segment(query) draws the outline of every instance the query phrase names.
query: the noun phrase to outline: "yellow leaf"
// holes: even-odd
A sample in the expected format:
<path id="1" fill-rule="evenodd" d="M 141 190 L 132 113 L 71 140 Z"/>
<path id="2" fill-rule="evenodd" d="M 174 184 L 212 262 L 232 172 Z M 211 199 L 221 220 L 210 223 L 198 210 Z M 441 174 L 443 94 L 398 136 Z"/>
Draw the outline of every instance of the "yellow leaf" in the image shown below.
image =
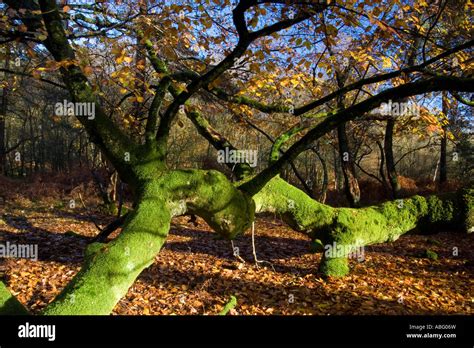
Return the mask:
<path id="1" fill-rule="evenodd" d="M 392 67 L 392 63 L 391 59 L 387 57 L 383 57 L 383 68 L 390 68 Z"/>

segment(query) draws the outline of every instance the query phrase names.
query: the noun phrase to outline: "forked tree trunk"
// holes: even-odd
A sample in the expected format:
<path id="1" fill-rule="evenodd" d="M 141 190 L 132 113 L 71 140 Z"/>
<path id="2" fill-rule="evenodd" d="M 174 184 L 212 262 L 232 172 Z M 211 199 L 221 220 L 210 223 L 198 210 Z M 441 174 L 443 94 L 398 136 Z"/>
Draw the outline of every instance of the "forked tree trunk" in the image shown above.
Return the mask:
<path id="1" fill-rule="evenodd" d="M 393 240 L 416 227 L 432 228 L 442 224 L 462 226 L 471 232 L 473 224 L 474 190 L 466 190 L 453 195 L 435 196 L 425 198 L 417 196 L 362 209 L 342 208 L 333 208 L 313 200 L 303 192 L 278 177 L 269 178 L 277 172 L 271 170 L 254 181 L 250 180 L 234 185 L 222 174 L 216 171 L 186 170 L 169 171 L 164 164 L 166 159 L 166 145 L 172 118 L 165 120 L 164 126 L 160 125 L 155 135 L 156 118 L 152 117 L 147 125 L 145 144 L 136 143 L 120 130 L 104 112 L 79 66 L 73 64 L 60 70 L 74 102 L 96 103 L 96 117 L 94 121 L 83 118 L 79 119 L 93 141 L 113 163 L 123 181 L 129 184 L 134 191 L 136 199 L 135 208 L 127 217 L 122 233 L 113 241 L 106 245 L 98 243 L 89 245 L 85 263 L 81 270 L 54 301 L 45 308 L 43 314 L 109 314 L 117 303 L 125 294 L 143 269 L 151 264 L 165 241 L 172 217 L 187 214 L 200 215 L 215 231 L 225 238 L 231 239 L 248 228 L 254 220 L 254 213 L 267 211 L 281 214 L 291 227 L 327 244 L 336 243 L 350 248 Z M 44 43 L 57 61 L 75 60 L 74 52 L 63 29 L 62 19 L 54 0 L 40 0 L 42 21 L 48 32 L 48 38 Z M 323 257 L 320 269 L 325 275 L 344 276 L 348 271 L 347 251 L 341 255 Z M 199 131 L 216 147 L 231 146 L 223 137 L 216 133 L 207 133 L 208 125 L 196 118 Z M 328 121 L 323 120 L 325 134 L 339 124 L 328 117 Z M 9 292 L 0 284 L 0 300 L 10 304 Z M 223 71 L 232 65 L 229 55 L 220 66 Z M 248 166 L 239 166 L 243 179 L 251 171 Z M 169 81 L 160 87 L 163 94 L 168 89 Z M 244 52 L 246 47 L 240 46 Z"/>
<path id="2" fill-rule="evenodd" d="M 224 238 L 231 239 L 248 228 L 253 220 L 254 206 L 251 199 L 236 189 L 223 174 L 215 171 L 184 170 L 165 173 L 157 179 L 145 180 L 138 185 L 139 189 L 136 207 L 130 214 L 120 235 L 109 244 L 94 243 L 88 246 L 85 262 L 81 270 L 54 301 L 46 307 L 43 314 L 52 315 L 88 315 L 92 314 L 103 315 L 110 314 L 117 303 L 127 292 L 129 288 L 144 269 L 152 264 L 167 237 L 172 217 L 187 214 L 199 215 L 217 232 Z"/>

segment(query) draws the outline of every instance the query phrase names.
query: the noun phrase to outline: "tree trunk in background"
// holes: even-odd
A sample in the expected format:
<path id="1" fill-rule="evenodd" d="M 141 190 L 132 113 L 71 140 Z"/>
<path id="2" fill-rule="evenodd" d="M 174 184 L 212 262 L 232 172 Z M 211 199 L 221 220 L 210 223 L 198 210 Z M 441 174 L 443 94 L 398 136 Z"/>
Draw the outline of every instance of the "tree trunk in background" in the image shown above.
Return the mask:
<path id="1" fill-rule="evenodd" d="M 446 133 L 447 131 L 446 127 L 442 127 L 444 132 L 441 139 L 440 160 L 440 171 L 439 182 L 441 186 L 447 182 L 447 137 Z"/>
<path id="2" fill-rule="evenodd" d="M 345 196 L 351 207 L 357 207 L 360 202 L 360 190 L 355 172 L 355 167 L 351 152 L 349 147 L 349 143 L 346 131 L 346 124 L 342 124 L 337 127 L 337 133 L 339 148 L 339 153 L 341 169 L 343 178 L 344 190 Z M 335 66 L 335 75 L 338 88 L 343 88 L 348 78 L 350 70 L 352 69 L 352 64 L 347 65 L 342 71 L 338 65 Z M 342 95 L 337 98 L 337 109 L 345 109 L 346 105 L 345 95 Z M 330 41 L 326 39 L 326 46 L 332 59 L 335 55 L 332 49 Z M 323 30 L 327 30 L 325 26 Z"/>
<path id="3" fill-rule="evenodd" d="M 325 203 L 327 195 L 328 188 L 329 182 L 329 178 L 327 164 L 325 159 L 319 152 L 319 150 L 314 150 L 314 151 L 318 157 L 321 163 L 322 167 L 323 176 L 321 189 L 318 195 L 317 200 L 322 203 Z"/>
<path id="4" fill-rule="evenodd" d="M 294 161 L 290 161 L 290 165 L 293 172 L 298 180 L 299 180 L 303 187 L 305 192 L 312 198 L 314 198 L 314 196 L 312 188 L 304 178 L 299 172 L 295 164 L 294 165 Z M 314 176 L 313 178 L 310 180 L 314 180 Z M 305 177 L 309 177 L 308 175 Z"/>
<path id="5" fill-rule="evenodd" d="M 399 198 L 401 194 L 401 187 L 399 182 L 394 159 L 393 146 L 393 135 L 395 124 L 395 118 L 389 118 L 386 126 L 384 143 L 385 157 L 388 178 L 392 191 L 393 198 Z M 421 42 L 417 36 L 407 55 L 407 66 L 413 66 L 415 62 L 417 49 Z M 408 101 L 406 98 L 399 101 L 399 103 L 404 103 Z M 407 75 L 403 80 L 408 81 Z"/>
<path id="6" fill-rule="evenodd" d="M 387 184 L 387 179 L 385 173 L 385 154 L 383 146 L 380 141 L 377 141 L 376 143 L 379 149 L 380 154 L 379 173 L 379 174 L 381 178 L 383 188 L 386 195 L 389 196 L 390 188 L 388 182 Z"/>
<path id="7" fill-rule="evenodd" d="M 441 140 L 440 156 L 439 165 L 439 184 L 442 185 L 447 182 L 447 133 L 448 129 L 447 125 L 443 125 L 442 128 L 443 132 Z M 448 118 L 448 113 L 449 113 L 447 97 L 444 91 L 442 94 L 442 111 L 446 118 Z"/>
<path id="8" fill-rule="evenodd" d="M 399 182 L 394 159 L 393 148 L 393 135 L 395 124 L 395 120 L 391 117 L 387 122 L 385 133 L 384 146 L 386 164 L 387 172 L 388 179 L 390 184 L 393 198 L 399 198 L 401 194 L 401 187 Z"/>
<path id="9" fill-rule="evenodd" d="M 44 119 L 40 117 L 40 126 L 39 124 L 40 136 L 39 154 L 40 164 L 40 170 L 44 173 L 46 168 L 45 163 L 46 159 L 45 152 L 45 128 Z"/>
<path id="10" fill-rule="evenodd" d="M 0 174 L 6 174 L 7 159 L 6 154 L 6 122 L 7 104 L 8 100 L 7 98 L 8 90 L 8 86 L 3 85 L 1 89 L 0 120 Z M 10 50 L 9 45 L 6 45 L 5 52 L 5 69 L 9 69 L 10 54 Z M 7 75 L 5 72 L 4 77 L 4 83 L 8 82 L 6 77 Z"/>
<path id="11" fill-rule="evenodd" d="M 333 151 L 333 155 L 334 175 L 334 190 L 337 191 L 343 186 L 343 176 L 341 170 L 342 170 L 340 164 L 339 165 L 340 157 L 338 156 L 338 152 L 336 148 L 334 146 Z"/>
<path id="12" fill-rule="evenodd" d="M 140 42 L 140 38 L 137 37 L 136 41 L 135 64 L 136 68 L 135 81 L 135 89 L 137 93 L 141 96 L 145 97 L 146 93 L 146 71 L 145 67 L 146 55 L 146 49 L 144 45 Z M 146 113 L 145 104 L 135 101 L 133 104 L 133 114 L 136 119 L 142 117 Z M 139 10 L 141 15 L 146 15 L 148 6 L 147 1 L 139 1 Z"/>
<path id="13" fill-rule="evenodd" d="M 6 150 L 5 127 L 6 105 L 7 101 L 6 92 L 6 88 L 2 88 L 2 95 L 0 109 L 0 174 L 5 174 L 7 162 L 6 159 Z"/>
<path id="14" fill-rule="evenodd" d="M 28 167 L 29 173 L 30 176 L 34 171 L 34 165 L 36 162 L 35 140 L 35 136 L 33 124 L 33 115 L 31 114 L 30 113 L 28 122 L 29 124 L 30 150 L 30 162 Z"/>
<path id="15" fill-rule="evenodd" d="M 353 159 L 349 149 L 349 145 L 347 136 L 345 124 L 338 126 L 337 130 L 339 147 L 339 153 L 341 165 L 342 172 L 344 180 L 344 191 L 347 199 L 351 207 L 357 207 L 360 202 L 360 191 L 357 179 L 355 175 L 355 171 Z"/>

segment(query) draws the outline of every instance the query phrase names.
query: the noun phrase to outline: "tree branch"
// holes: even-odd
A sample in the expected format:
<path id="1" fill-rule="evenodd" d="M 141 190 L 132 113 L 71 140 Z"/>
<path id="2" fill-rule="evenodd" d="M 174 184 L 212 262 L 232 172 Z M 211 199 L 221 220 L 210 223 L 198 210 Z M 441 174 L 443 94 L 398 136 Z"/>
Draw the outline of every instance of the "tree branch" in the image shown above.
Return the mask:
<path id="1" fill-rule="evenodd" d="M 77 117 L 88 133 L 91 137 L 92 141 L 100 147 L 111 161 L 119 172 L 124 181 L 128 181 L 134 174 L 131 167 L 131 163 L 136 161 L 136 156 L 135 149 L 137 144 L 130 139 L 108 118 L 98 102 L 96 97 L 87 79 L 77 64 L 75 64 L 75 53 L 68 41 L 57 5 L 54 0 L 39 0 L 41 10 L 43 19 L 48 35 L 44 43 L 57 62 L 68 61 L 73 62 L 67 68 L 63 67 L 60 69 L 62 76 L 67 88 L 71 95 L 73 102 L 90 103 L 95 103 L 95 113 L 94 118 L 84 117 Z M 124 156 L 127 151 L 130 156 Z"/>
<path id="2" fill-rule="evenodd" d="M 387 73 L 375 75 L 371 77 L 363 79 L 339 89 L 319 99 L 294 109 L 294 115 L 297 116 L 301 115 L 338 97 L 348 92 L 359 89 L 366 85 L 380 82 L 391 79 L 413 72 L 423 72 L 426 67 L 452 54 L 470 47 L 474 46 L 474 40 L 470 40 L 470 41 L 452 48 L 418 65 L 408 67 L 395 71 Z M 291 107 L 279 104 L 265 104 L 245 96 L 231 96 L 221 89 L 217 88 L 214 88 L 209 91 L 222 100 L 236 104 L 245 105 L 266 113 L 279 112 L 289 112 Z"/>
<path id="3" fill-rule="evenodd" d="M 30 74 L 22 72 L 15 71 L 8 69 L 0 68 L 0 72 L 3 72 L 9 74 L 27 77 L 35 79 L 39 81 L 47 83 L 59 88 L 66 89 L 66 86 L 60 84 L 50 80 L 42 78 L 37 79 Z"/>
<path id="4" fill-rule="evenodd" d="M 268 181 L 274 177 L 289 160 L 293 160 L 300 153 L 307 149 L 311 143 L 330 131 L 334 129 L 339 125 L 362 116 L 367 112 L 377 107 L 382 103 L 390 99 L 395 100 L 399 100 L 411 96 L 435 91 L 450 90 L 465 91 L 469 92 L 474 91 L 474 78 L 466 79 L 451 77 L 435 77 L 401 85 L 384 91 L 359 103 L 340 111 L 332 112 L 298 141 L 290 147 L 280 159 L 272 165 L 265 169 L 252 179 L 242 184 L 239 188 L 252 195 L 258 192 Z"/>

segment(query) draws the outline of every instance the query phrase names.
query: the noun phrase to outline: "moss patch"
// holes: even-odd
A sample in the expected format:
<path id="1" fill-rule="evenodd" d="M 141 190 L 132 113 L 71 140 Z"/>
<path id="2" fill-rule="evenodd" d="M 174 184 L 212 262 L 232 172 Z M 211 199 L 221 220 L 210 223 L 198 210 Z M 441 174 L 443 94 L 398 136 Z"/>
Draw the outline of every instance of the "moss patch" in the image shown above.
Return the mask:
<path id="1" fill-rule="evenodd" d="M 438 254 L 435 252 L 429 249 L 428 248 L 425 252 L 425 257 L 432 260 L 438 260 Z"/>
<path id="2" fill-rule="evenodd" d="M 342 277 L 347 275 L 350 272 L 348 260 L 346 257 L 336 258 L 325 258 L 324 256 L 319 267 L 319 271 L 320 271 L 322 275 L 326 276 L 337 277 Z"/>

